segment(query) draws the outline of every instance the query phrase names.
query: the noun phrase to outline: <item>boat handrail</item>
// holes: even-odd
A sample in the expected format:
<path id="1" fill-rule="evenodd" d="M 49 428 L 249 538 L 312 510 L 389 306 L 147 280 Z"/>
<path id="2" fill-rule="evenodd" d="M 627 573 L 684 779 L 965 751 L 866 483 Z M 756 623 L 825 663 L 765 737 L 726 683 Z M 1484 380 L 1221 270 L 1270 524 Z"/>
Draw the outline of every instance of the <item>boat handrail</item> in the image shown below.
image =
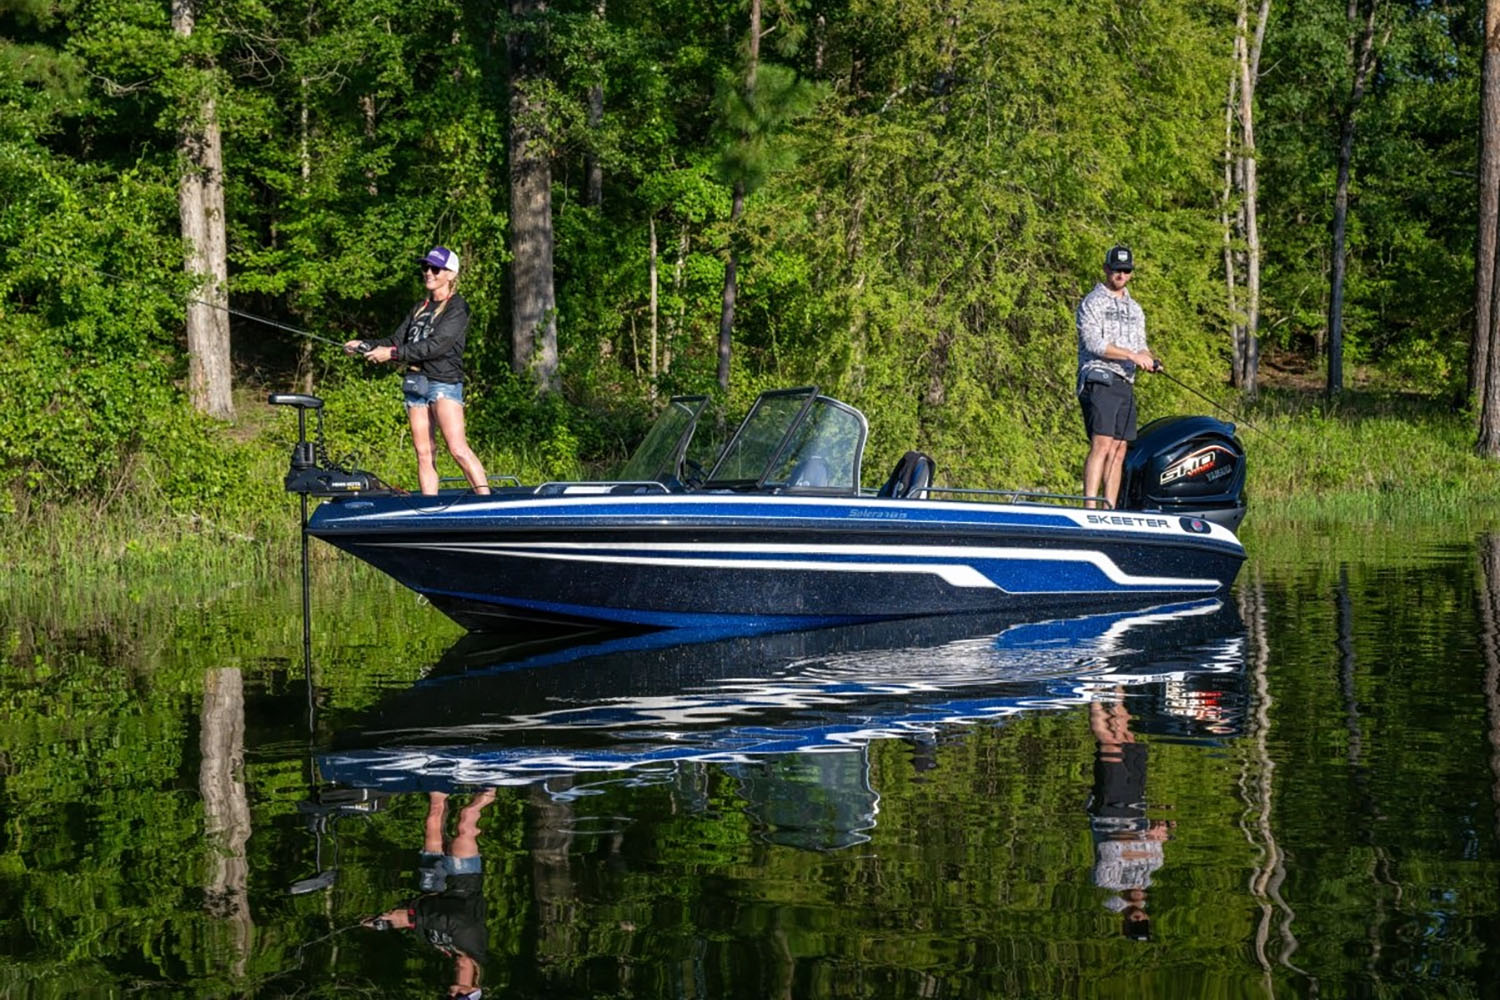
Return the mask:
<path id="1" fill-rule="evenodd" d="M 487 475 L 487 485 L 493 486 L 502 485 L 519 487 L 523 483 L 518 476 L 506 474 L 507 475 Z M 465 476 L 446 476 L 439 479 L 440 484 L 455 483 L 469 483 Z"/>
<path id="2" fill-rule="evenodd" d="M 534 494 L 539 496 L 550 495 L 610 495 L 615 494 L 670 493 L 669 488 L 661 482 L 653 480 L 627 481 L 591 481 L 550 481 L 542 483 L 535 487 Z"/>
<path id="3" fill-rule="evenodd" d="M 1101 509 L 1114 509 L 1105 497 L 1079 494 L 1071 494 L 1029 489 L 999 489 L 928 486 L 923 488 L 923 492 L 953 494 L 963 497 L 971 496 L 980 497 L 998 497 L 1012 503 L 1046 501 L 1083 504 L 1092 501 Z"/>

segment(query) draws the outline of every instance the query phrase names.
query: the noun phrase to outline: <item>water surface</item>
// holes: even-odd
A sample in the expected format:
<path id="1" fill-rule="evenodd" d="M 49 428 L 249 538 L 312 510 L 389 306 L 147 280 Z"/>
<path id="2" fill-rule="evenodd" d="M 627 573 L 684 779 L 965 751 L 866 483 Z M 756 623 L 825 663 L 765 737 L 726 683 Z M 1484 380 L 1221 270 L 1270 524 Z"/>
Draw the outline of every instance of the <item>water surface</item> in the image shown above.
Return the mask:
<path id="1" fill-rule="evenodd" d="M 772 635 L 581 636 L 565 640 L 469 637 L 385 579 L 333 558 L 316 564 L 310 680 L 306 673 L 296 575 L 229 585 L 112 580 L 83 591 L 10 590 L 4 599 L 0 750 L 0 996 L 439 996 L 470 970 L 417 933 L 360 926 L 422 895 L 424 830 L 439 818 L 450 849 L 481 856 L 482 874 L 429 883 L 429 898 L 451 911 L 449 952 L 483 943 L 485 997 L 1495 996 L 1500 975 L 1500 541 L 1482 532 L 1422 530 L 1339 537 L 1301 528 L 1257 545 L 1230 598 L 1043 621 L 939 619 Z"/>

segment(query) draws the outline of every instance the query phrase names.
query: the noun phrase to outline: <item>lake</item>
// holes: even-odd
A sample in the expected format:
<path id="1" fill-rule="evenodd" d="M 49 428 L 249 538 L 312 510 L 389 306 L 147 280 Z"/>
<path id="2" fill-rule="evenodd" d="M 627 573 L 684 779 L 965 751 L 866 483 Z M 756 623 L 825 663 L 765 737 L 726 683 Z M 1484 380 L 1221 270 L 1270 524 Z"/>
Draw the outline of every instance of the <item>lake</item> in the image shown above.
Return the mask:
<path id="1" fill-rule="evenodd" d="M 352 561 L 322 554 L 313 567 L 311 648 L 304 650 L 297 567 L 270 579 L 187 583 L 144 576 L 53 586 L 12 584 L 2 597 L 4 731 L 0 731 L 0 995 L 11 997 L 170 995 L 202 997 L 445 996 L 479 982 L 485 997 L 797 998 L 1497 996 L 1500 975 L 1500 534 L 1465 526 L 1344 531 L 1260 525 L 1246 539 L 1252 557 L 1227 597 L 1048 620 L 930 619 L 772 635 L 467 637 L 432 608 Z"/>

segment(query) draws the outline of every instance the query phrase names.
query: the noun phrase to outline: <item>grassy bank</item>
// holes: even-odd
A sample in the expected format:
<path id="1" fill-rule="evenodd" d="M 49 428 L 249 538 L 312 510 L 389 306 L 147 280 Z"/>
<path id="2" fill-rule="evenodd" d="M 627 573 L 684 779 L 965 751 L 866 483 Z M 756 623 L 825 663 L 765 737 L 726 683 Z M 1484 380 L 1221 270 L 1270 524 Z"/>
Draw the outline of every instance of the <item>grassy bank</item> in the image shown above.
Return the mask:
<path id="1" fill-rule="evenodd" d="M 298 430 L 295 409 L 267 406 L 265 390 L 248 388 L 236 394 L 236 420 L 224 425 L 188 416 L 165 432 L 175 440 L 147 442 L 115 482 L 73 502 L 21 504 L 9 517 L 0 517 L 0 560 L 7 568 L 0 584 L 28 586 L 40 579 L 63 583 L 113 579 L 125 583 L 161 573 L 219 579 L 238 575 L 250 577 L 294 563 L 300 558 L 300 503 L 281 488 Z M 321 391 L 328 415 L 324 447 L 333 463 L 376 471 L 401 488 L 415 489 L 415 463 L 402 409 L 376 387 L 355 382 Z M 514 475 L 532 482 L 581 474 L 566 458 L 530 452 L 525 448 L 490 447 L 487 441 L 482 453 L 491 475 Z M 460 477 L 460 470 L 439 446 L 439 475 Z M 314 545 L 314 558 L 330 558 L 329 550 Z M 308 435 L 313 437 L 315 420 L 309 414 Z"/>
<path id="2" fill-rule="evenodd" d="M 125 485 L 73 504 L 32 506 L 0 521 L 0 558 L 8 568 L 4 585 L 32 586 L 38 579 L 129 583 L 154 575 L 200 574 L 211 579 L 258 576 L 298 560 L 298 501 L 280 489 L 297 424 L 293 410 L 265 406 L 263 393 L 246 393 L 232 428 L 209 427 L 193 442 L 194 468 L 186 471 L 168 457 L 183 448 L 143 453 Z M 1249 454 L 1250 516 L 1244 530 L 1247 542 L 1286 524 L 1358 526 L 1392 522 L 1486 522 L 1500 497 L 1500 465 L 1475 456 L 1472 420 L 1436 396 L 1352 390 L 1332 405 L 1310 388 L 1271 388 L 1240 414 L 1240 434 Z M 328 436 L 328 454 L 389 475 L 398 486 L 414 487 L 414 462 L 401 414 L 387 399 L 330 396 Z M 590 474 L 577 460 L 507 448 L 485 440 L 476 443 L 492 475 L 512 474 L 530 482 Z M 1041 443 L 1060 483 L 1070 482 L 1082 450 L 1077 440 Z M 458 470 L 440 449 L 442 474 L 457 477 Z M 313 546 L 316 558 L 329 558 L 327 547 Z M 602 465 L 619 456 L 600 455 Z"/>
<path id="3" fill-rule="evenodd" d="M 1485 507 L 1500 499 L 1500 463 L 1480 458 L 1474 451 L 1475 431 L 1471 416 L 1454 411 L 1444 399 L 1415 394 L 1349 391 L 1337 403 L 1326 403 L 1315 393 L 1296 390 L 1272 390 L 1244 415 L 1255 428 L 1240 425 L 1249 456 L 1249 493 L 1255 518 L 1260 521 L 1328 521 L 1361 522 L 1483 518 Z"/>

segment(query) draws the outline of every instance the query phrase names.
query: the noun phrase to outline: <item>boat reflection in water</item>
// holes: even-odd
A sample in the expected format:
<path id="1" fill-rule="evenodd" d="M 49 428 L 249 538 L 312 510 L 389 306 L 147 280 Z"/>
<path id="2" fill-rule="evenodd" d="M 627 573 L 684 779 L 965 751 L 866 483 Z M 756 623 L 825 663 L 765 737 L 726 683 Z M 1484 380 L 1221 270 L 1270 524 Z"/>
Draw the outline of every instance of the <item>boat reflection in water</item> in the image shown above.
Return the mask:
<path id="1" fill-rule="evenodd" d="M 451 790 L 547 782 L 554 795 L 578 794 L 577 781 L 612 771 L 615 781 L 676 784 L 693 797 L 679 775 L 685 762 L 713 763 L 735 777 L 748 809 L 770 841 L 808 847 L 843 847 L 866 839 L 878 810 L 878 795 L 870 784 L 866 750 L 874 740 L 906 740 L 922 762 L 945 731 L 964 725 L 999 722 L 1022 713 L 1063 711 L 1128 694 L 1136 731 L 1213 741 L 1236 733 L 1243 708 L 1243 628 L 1233 605 L 1211 599 L 1044 621 L 951 616 L 757 635 L 677 631 L 498 647 L 478 634 L 461 639 L 423 681 L 384 700 L 316 761 L 323 778 L 336 784 L 389 792 Z"/>

